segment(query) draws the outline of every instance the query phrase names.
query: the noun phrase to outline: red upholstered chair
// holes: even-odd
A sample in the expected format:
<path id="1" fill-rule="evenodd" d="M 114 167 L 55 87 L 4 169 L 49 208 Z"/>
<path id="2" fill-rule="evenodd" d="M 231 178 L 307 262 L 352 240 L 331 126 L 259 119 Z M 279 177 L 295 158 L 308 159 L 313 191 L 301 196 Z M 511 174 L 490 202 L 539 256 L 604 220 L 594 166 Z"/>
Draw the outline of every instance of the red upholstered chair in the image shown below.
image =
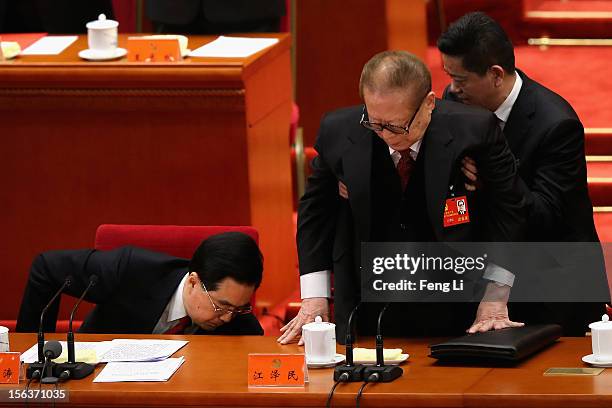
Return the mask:
<path id="1" fill-rule="evenodd" d="M 128 245 L 165 253 L 175 256 L 190 259 L 198 245 L 207 237 L 224 232 L 235 231 L 242 232 L 250 236 L 258 243 L 258 233 L 256 229 L 246 226 L 183 226 L 161 225 L 127 225 L 103 224 L 97 228 L 94 247 L 100 250 L 108 250 Z"/>

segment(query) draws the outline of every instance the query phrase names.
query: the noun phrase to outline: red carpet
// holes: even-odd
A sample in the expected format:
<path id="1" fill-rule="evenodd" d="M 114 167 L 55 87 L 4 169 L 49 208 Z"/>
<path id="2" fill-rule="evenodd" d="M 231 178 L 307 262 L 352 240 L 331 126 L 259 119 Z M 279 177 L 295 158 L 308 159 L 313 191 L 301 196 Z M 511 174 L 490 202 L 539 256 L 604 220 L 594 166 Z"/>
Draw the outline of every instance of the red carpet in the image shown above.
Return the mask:
<path id="1" fill-rule="evenodd" d="M 517 66 L 533 79 L 541 83 L 559 94 L 569 101 L 577 112 L 585 127 L 612 128 L 612 99 L 609 94 L 612 87 L 612 69 L 610 65 L 612 58 L 612 47 L 551 47 L 543 51 L 539 47 L 529 46 L 518 46 L 515 51 Z M 449 81 L 442 68 L 438 50 L 434 47 L 430 47 L 428 54 L 428 64 L 432 71 L 433 88 L 437 95 L 441 96 L 444 88 Z"/>

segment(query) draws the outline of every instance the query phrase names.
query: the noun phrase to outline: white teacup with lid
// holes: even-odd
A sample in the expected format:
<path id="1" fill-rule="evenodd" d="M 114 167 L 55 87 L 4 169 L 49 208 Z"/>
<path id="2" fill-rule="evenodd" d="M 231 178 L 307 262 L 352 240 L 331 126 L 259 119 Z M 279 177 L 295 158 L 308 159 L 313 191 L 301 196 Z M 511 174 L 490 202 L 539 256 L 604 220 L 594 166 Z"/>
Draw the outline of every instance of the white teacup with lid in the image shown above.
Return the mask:
<path id="1" fill-rule="evenodd" d="M 594 360 L 600 362 L 612 362 L 612 323 L 609 319 L 608 315 L 604 314 L 601 321 L 590 323 L 589 327 L 591 331 L 592 348 Z"/>
<path id="2" fill-rule="evenodd" d="M 306 359 L 307 363 L 326 363 L 333 362 L 336 354 L 336 345 L 335 324 L 328 322 L 323 322 L 321 316 L 317 316 L 313 322 L 303 325 L 302 330 L 302 334 L 305 345 Z"/>
<path id="3" fill-rule="evenodd" d="M 93 52 L 100 55 L 108 55 L 112 54 L 116 51 L 118 42 L 118 22 L 113 20 L 107 20 L 105 14 L 99 14 L 98 20 L 92 21 L 86 24 L 88 31 L 88 47 Z"/>

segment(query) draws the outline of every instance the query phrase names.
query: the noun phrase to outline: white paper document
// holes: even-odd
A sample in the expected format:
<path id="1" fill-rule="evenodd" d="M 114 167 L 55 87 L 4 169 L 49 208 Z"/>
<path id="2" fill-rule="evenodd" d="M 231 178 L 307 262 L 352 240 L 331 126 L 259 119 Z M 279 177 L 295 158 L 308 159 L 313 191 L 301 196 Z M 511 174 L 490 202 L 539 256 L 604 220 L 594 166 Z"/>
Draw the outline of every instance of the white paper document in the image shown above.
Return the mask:
<path id="1" fill-rule="evenodd" d="M 132 362 L 156 361 L 166 359 L 188 343 L 188 341 L 170 340 L 163 340 L 119 339 L 115 339 L 111 341 L 111 346 L 107 352 L 99 357 L 101 362 Z"/>
<path id="2" fill-rule="evenodd" d="M 219 57 L 240 58 L 247 57 L 268 47 L 277 43 L 279 40 L 275 38 L 257 38 L 235 37 L 230 37 L 220 36 L 215 40 L 191 52 L 189 56 L 196 57 Z"/>
<path id="3" fill-rule="evenodd" d="M 20 55 L 59 55 L 70 45 L 77 40 L 78 36 L 47 36 L 38 40 L 22 51 Z"/>
<path id="4" fill-rule="evenodd" d="M 112 346 L 112 341 L 102 341 L 100 342 L 75 342 L 75 357 L 76 361 L 84 362 L 92 364 L 97 364 L 100 360 L 100 356 L 104 355 Z M 38 348 L 37 344 L 35 344 L 21 355 L 21 361 L 25 363 L 35 363 L 38 359 Z M 67 344 L 65 341 L 61 341 L 62 349 L 62 353 L 58 358 L 53 361 L 57 362 L 63 362 L 67 361 Z"/>
<path id="5" fill-rule="evenodd" d="M 93 381 L 94 383 L 115 382 L 144 381 L 167 381 L 178 369 L 184 363 L 184 357 L 170 358 L 160 361 L 150 362 L 114 362 L 108 363 Z"/>

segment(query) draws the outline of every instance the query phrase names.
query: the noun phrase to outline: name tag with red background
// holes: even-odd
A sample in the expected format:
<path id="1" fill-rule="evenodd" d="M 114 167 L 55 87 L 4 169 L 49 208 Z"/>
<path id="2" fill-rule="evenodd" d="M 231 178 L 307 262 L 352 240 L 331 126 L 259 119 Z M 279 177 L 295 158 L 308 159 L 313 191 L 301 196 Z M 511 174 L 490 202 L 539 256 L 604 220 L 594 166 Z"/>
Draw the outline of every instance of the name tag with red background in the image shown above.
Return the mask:
<path id="1" fill-rule="evenodd" d="M 467 200 L 466 196 L 460 196 L 447 199 L 445 205 L 443 219 L 443 226 L 448 227 L 461 224 L 468 223 L 470 222 L 468 206 Z"/>

